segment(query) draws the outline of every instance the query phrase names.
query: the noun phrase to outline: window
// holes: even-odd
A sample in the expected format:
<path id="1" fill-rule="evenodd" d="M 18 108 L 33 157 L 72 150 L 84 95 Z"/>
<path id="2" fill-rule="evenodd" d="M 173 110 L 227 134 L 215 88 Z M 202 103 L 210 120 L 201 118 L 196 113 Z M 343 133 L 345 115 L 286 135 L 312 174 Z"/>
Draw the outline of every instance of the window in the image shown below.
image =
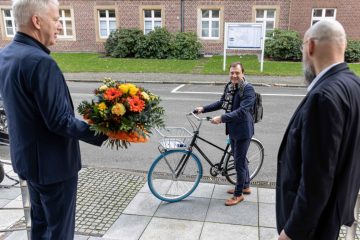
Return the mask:
<path id="1" fill-rule="evenodd" d="M 100 39 L 107 39 L 111 32 L 116 30 L 116 21 L 115 10 L 98 10 L 99 31 L 99 35 Z"/>
<path id="2" fill-rule="evenodd" d="M 256 23 L 265 23 L 265 25 L 266 37 L 271 37 L 271 33 L 275 28 L 276 14 L 276 10 L 274 9 L 256 9 L 256 13 L 255 19 Z"/>
<path id="3" fill-rule="evenodd" d="M 2 11 L 5 34 L 6 37 L 14 37 L 14 36 L 16 32 L 16 27 L 12 13 L 12 10 L 10 9 L 3 9 Z"/>
<path id="4" fill-rule="evenodd" d="M 328 9 L 324 8 L 326 9 L 313 9 L 312 12 L 312 18 L 311 25 L 313 25 L 317 22 L 324 19 L 336 19 L 336 9 Z"/>
<path id="5" fill-rule="evenodd" d="M 162 22 L 161 11 L 160 9 L 156 10 L 150 10 L 148 9 L 143 11 L 144 13 L 144 34 L 148 34 L 150 31 L 154 30 L 155 27 L 162 27 Z"/>
<path id="6" fill-rule="evenodd" d="M 70 38 L 74 38 L 75 35 L 74 30 L 74 26 L 72 17 L 72 13 L 70 9 L 60 9 L 59 12 L 60 19 L 59 20 L 62 25 L 62 29 L 58 36 L 60 37 L 58 38 L 65 38 L 63 39 Z"/>
<path id="7" fill-rule="evenodd" d="M 207 39 L 219 39 L 220 35 L 220 10 L 203 10 L 205 9 L 201 10 L 201 37 Z"/>

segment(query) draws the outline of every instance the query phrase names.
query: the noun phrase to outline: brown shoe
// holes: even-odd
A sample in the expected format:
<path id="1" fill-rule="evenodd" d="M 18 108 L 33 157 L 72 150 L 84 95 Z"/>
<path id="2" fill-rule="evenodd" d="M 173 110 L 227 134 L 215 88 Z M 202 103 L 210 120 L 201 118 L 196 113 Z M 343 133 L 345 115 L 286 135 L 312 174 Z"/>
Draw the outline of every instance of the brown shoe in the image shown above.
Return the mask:
<path id="1" fill-rule="evenodd" d="M 247 195 L 251 194 L 251 189 L 249 186 L 248 188 L 244 188 L 242 192 L 243 194 L 247 194 Z"/>
<path id="2" fill-rule="evenodd" d="M 244 199 L 245 198 L 241 195 L 242 196 L 234 196 L 231 198 L 225 201 L 225 205 L 228 206 L 232 206 L 237 204 L 243 201 Z"/>
<path id="3" fill-rule="evenodd" d="M 249 195 L 250 193 L 251 195 L 251 189 L 249 186 L 248 188 L 244 188 L 243 190 L 243 194 Z M 234 194 L 235 190 L 235 188 L 233 188 L 226 191 L 228 192 L 226 193 L 230 194 Z"/>

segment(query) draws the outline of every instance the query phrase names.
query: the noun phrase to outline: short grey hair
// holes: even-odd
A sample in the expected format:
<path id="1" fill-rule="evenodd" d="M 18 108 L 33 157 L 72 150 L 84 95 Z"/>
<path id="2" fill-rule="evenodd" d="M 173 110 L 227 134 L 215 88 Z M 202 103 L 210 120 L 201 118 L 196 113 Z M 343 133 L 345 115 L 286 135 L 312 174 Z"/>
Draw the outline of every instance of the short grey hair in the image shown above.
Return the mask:
<path id="1" fill-rule="evenodd" d="M 334 41 L 341 44 L 346 44 L 346 34 L 344 29 L 341 23 L 336 20 L 328 19 L 324 20 L 322 20 L 314 24 L 305 34 L 306 37 L 320 40 L 329 40 Z"/>
<path id="2" fill-rule="evenodd" d="M 12 0 L 12 7 L 14 19 L 18 27 L 25 26 L 28 24 L 31 19 L 32 16 L 38 14 L 40 15 L 44 13 L 50 3 L 56 4 L 57 6 L 59 5 L 58 0 Z"/>

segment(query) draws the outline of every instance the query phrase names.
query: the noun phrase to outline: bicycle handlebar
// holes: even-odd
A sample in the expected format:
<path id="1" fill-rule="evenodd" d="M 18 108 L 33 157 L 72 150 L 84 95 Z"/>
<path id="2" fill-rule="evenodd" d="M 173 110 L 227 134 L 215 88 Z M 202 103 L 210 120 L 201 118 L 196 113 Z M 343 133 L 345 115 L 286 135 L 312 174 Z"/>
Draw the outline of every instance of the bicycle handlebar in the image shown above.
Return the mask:
<path id="1" fill-rule="evenodd" d="M 194 111 L 188 113 L 187 115 L 191 116 L 191 115 L 195 118 L 200 121 L 210 121 L 212 118 L 208 116 L 202 118 L 197 115 L 196 112 L 197 114 L 196 110 L 192 110 Z"/>

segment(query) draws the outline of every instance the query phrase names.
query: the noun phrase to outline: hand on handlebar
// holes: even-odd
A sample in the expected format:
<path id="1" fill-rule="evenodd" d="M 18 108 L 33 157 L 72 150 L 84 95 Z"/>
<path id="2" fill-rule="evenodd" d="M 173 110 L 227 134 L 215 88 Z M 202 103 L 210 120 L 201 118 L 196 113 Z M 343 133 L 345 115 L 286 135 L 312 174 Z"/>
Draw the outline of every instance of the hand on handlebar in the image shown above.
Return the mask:
<path id="1" fill-rule="evenodd" d="M 204 110 L 204 108 L 202 107 L 196 107 L 193 111 L 193 113 L 198 114 L 202 113 Z"/>
<path id="2" fill-rule="evenodd" d="M 219 124 L 223 121 L 221 121 L 221 116 L 217 116 L 213 117 L 210 121 L 211 123 L 215 124 Z"/>

